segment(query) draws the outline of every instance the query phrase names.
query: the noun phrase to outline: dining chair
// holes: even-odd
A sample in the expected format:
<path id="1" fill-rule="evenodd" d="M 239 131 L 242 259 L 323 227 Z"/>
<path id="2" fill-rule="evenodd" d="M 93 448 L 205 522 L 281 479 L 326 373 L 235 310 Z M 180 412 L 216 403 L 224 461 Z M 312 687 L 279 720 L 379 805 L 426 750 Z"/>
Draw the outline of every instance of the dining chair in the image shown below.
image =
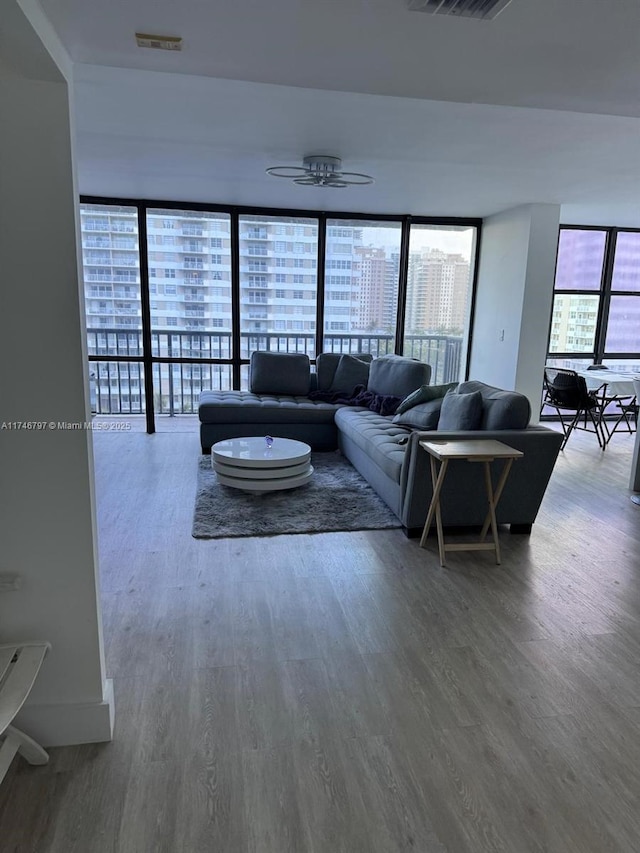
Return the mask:
<path id="1" fill-rule="evenodd" d="M 617 410 L 617 417 L 611 427 L 610 422 L 606 423 L 607 437 L 607 443 L 615 432 L 620 429 L 624 429 L 630 434 L 634 433 L 637 429 L 638 409 L 637 396 L 627 396 L 629 397 L 620 398 L 615 401 L 615 406 Z"/>
<path id="2" fill-rule="evenodd" d="M 605 418 L 606 405 L 604 392 L 602 396 L 603 403 L 602 408 L 602 418 L 603 434 L 605 438 L 605 445 L 607 445 L 616 431 L 625 428 L 629 434 L 633 434 L 637 430 L 638 412 L 638 390 L 636 386 L 637 380 L 634 380 L 634 387 L 635 393 L 624 396 L 617 396 L 613 402 L 616 412 L 615 420 Z M 587 370 L 608 370 L 608 366 L 603 364 L 587 366 Z"/>
<path id="3" fill-rule="evenodd" d="M 555 409 L 563 431 L 564 439 L 560 449 L 564 449 L 569 438 L 574 429 L 581 429 L 595 433 L 600 447 L 604 450 L 606 446 L 607 435 L 602 420 L 602 403 L 598 391 L 589 391 L 584 378 L 575 371 L 563 368 L 544 367 L 544 393 L 542 405 Z"/>

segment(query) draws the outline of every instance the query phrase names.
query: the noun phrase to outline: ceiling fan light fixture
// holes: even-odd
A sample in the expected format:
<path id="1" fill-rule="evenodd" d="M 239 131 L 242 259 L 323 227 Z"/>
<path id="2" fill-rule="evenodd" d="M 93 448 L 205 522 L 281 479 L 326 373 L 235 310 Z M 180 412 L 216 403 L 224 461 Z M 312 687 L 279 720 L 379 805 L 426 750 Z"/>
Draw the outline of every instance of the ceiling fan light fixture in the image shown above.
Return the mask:
<path id="1" fill-rule="evenodd" d="M 329 188 L 344 188 L 349 186 L 374 184 L 374 177 L 361 173 L 342 171 L 342 161 L 338 157 L 326 155 L 308 155 L 303 158 L 303 166 L 274 166 L 266 169 L 267 174 L 276 177 L 286 178 L 301 186 L 311 186 Z"/>

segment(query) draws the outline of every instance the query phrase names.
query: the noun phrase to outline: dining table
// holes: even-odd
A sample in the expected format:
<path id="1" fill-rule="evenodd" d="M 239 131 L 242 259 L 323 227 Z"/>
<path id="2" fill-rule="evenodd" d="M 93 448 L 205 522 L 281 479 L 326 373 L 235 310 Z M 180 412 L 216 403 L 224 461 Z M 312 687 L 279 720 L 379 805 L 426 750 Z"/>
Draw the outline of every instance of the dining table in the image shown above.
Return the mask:
<path id="1" fill-rule="evenodd" d="M 580 370 L 576 372 L 585 379 L 588 391 L 594 391 L 603 388 L 604 394 L 604 398 L 610 402 L 626 397 L 631 397 L 635 396 L 634 382 L 634 376 L 638 378 L 637 374 L 624 373 L 606 369 L 592 369 L 590 370 Z"/>

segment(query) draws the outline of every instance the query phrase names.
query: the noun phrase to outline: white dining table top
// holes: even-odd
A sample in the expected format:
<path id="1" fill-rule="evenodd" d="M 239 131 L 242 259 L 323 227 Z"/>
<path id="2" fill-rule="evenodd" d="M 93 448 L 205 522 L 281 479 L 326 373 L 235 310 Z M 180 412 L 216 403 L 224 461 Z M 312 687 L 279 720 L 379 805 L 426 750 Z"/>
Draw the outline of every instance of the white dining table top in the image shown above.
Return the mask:
<path id="1" fill-rule="evenodd" d="M 579 375 L 585 378 L 588 390 L 595 390 L 599 388 L 604 384 L 607 384 L 607 396 L 635 396 L 635 392 L 633 378 L 640 378 L 638 375 L 621 373 L 611 370 L 604 370 L 589 370 L 577 371 Z"/>

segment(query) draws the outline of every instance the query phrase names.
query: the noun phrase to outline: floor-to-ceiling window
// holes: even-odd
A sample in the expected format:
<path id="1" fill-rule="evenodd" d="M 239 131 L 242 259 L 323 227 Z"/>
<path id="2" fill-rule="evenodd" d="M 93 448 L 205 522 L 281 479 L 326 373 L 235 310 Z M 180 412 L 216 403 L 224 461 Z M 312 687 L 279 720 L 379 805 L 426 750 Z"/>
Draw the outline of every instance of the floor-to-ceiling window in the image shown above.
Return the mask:
<path id="1" fill-rule="evenodd" d="M 113 414 L 141 413 L 145 410 L 144 368 L 143 364 L 141 288 L 138 224 L 136 207 L 122 205 L 82 205 L 82 249 L 88 354 L 90 359 L 90 397 L 92 412 Z"/>
<path id="2" fill-rule="evenodd" d="M 554 297 L 548 351 L 548 363 L 557 366 L 569 366 L 577 368 L 583 368 L 596 361 L 596 335 L 598 328 L 598 319 L 602 305 L 603 276 L 607 234 L 604 230 L 571 228 L 560 230 L 554 289 Z"/>
<path id="3" fill-rule="evenodd" d="M 605 227 L 561 226 L 559 234 L 553 304 L 546 364 L 580 371 L 592 365 L 603 365 L 618 372 L 640 374 L 640 231 Z M 542 407 L 542 417 L 555 417 L 556 413 L 548 407 Z M 612 414 L 619 414 L 612 405 L 605 411 Z"/>
<path id="4" fill-rule="evenodd" d="M 560 228 L 553 304 L 548 351 L 548 364 L 582 370 L 591 364 L 601 364 L 627 372 L 640 373 L 640 231 L 611 228 L 593 228 L 570 226 Z"/>
<path id="5" fill-rule="evenodd" d="M 617 231 L 615 235 L 615 247 L 610 284 L 608 314 L 602 359 L 612 367 L 640 372 L 640 231 Z"/>
<path id="6" fill-rule="evenodd" d="M 88 340 L 92 382 L 91 397 L 93 411 L 105 414 L 145 413 L 149 431 L 155 429 L 155 416 L 195 413 L 202 389 L 247 389 L 249 356 L 256 350 L 305 352 L 313 360 L 321 350 L 341 353 L 368 352 L 375 356 L 396 352 L 432 363 L 434 382 L 464 378 L 479 226 L 479 220 L 439 220 L 404 216 L 332 215 L 310 211 L 286 211 L 184 203 L 82 198 L 81 215 Z"/>
<path id="7" fill-rule="evenodd" d="M 248 361 L 252 352 L 258 350 L 307 353 L 313 359 L 316 353 L 318 223 L 314 218 L 259 215 L 240 215 L 238 240 L 239 260 L 239 309 L 241 376 L 241 388 L 248 388 Z"/>
<path id="8" fill-rule="evenodd" d="M 325 269 L 323 350 L 333 352 L 368 352 L 375 356 L 395 352 L 402 222 L 365 219 L 341 219 L 336 217 L 327 220 L 326 238 Z"/>
<path id="9" fill-rule="evenodd" d="M 475 261 L 477 231 L 474 227 L 412 223 L 409 238 L 409 250 L 402 351 L 404 355 L 417 358 L 432 365 L 432 385 L 459 380 L 469 321 Z"/>
<path id="10" fill-rule="evenodd" d="M 230 218 L 228 214 L 152 208 L 146 214 L 149 305 L 153 364 L 154 410 L 160 414 L 188 413 L 197 411 L 199 395 L 203 388 L 228 389 L 232 387 L 232 332 L 230 234 Z"/>

